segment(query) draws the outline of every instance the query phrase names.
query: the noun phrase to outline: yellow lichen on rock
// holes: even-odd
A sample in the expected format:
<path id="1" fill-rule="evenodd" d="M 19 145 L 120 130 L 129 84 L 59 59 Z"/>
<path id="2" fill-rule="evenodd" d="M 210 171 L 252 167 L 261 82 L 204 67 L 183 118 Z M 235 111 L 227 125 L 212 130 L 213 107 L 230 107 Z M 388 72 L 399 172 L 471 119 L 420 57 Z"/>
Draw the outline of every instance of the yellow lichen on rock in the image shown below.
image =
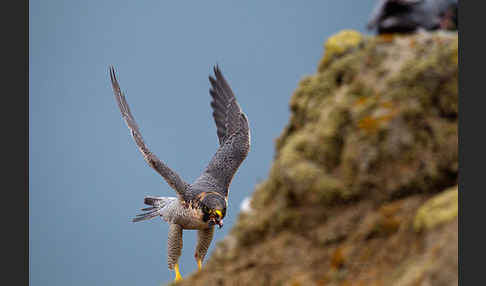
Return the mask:
<path id="1" fill-rule="evenodd" d="M 417 231 L 427 230 L 435 227 L 436 226 L 449 221 L 455 218 L 458 214 L 458 188 L 459 187 L 455 186 L 437 195 L 428 201 L 421 207 L 418 210 L 414 222 L 414 229 Z"/>
<path id="2" fill-rule="evenodd" d="M 352 30 L 344 30 L 330 37 L 326 42 L 324 46 L 325 48 L 325 54 L 319 66 L 324 66 L 332 59 L 338 56 L 342 55 L 346 52 L 359 45 L 363 40 L 363 36 L 359 32 Z"/>

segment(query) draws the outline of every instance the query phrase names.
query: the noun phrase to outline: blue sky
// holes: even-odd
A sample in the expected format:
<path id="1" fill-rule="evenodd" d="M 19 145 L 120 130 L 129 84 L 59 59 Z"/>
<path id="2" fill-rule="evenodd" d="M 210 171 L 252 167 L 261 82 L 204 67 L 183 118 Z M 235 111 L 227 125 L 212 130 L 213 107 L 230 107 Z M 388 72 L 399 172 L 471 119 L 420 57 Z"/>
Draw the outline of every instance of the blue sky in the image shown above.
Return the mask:
<path id="1" fill-rule="evenodd" d="M 192 182 L 206 166 L 218 146 L 215 124 L 211 116 L 208 76 L 214 64 L 219 64 L 249 120 L 252 134 L 251 151 L 237 172 L 230 188 L 229 207 L 223 229 L 217 230 L 211 248 L 228 233 L 237 217 L 241 200 L 252 193 L 256 184 L 266 178 L 274 156 L 274 139 L 280 135 L 289 118 L 288 102 L 300 79 L 315 72 L 326 38 L 342 29 L 353 29 L 367 33 L 365 23 L 375 1 L 370 0 L 316 1 L 166 1 L 86 0 L 82 1 L 34 0 L 30 2 L 29 39 L 29 249 L 30 285 L 159 285 L 173 280 L 173 273 L 167 269 L 166 256 L 167 224 L 159 219 L 135 224 L 130 220 L 143 206 L 143 197 L 147 195 L 170 196 L 175 194 L 155 171 L 147 166 L 128 132 L 115 103 L 109 79 L 108 66 L 114 65 L 122 88 L 146 142 L 154 153 L 188 182 Z M 185 231 L 183 253 L 180 261 L 182 274 L 186 276 L 197 269 L 193 256 L 195 245 L 196 231 Z"/>

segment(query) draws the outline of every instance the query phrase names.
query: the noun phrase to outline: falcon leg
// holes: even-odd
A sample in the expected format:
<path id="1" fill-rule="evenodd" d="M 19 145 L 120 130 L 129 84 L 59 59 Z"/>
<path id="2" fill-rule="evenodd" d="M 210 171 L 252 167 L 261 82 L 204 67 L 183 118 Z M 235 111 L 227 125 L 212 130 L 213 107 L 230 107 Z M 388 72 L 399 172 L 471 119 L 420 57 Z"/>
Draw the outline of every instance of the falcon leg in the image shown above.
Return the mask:
<path id="1" fill-rule="evenodd" d="M 201 230 L 198 230 L 197 235 L 198 241 L 197 239 L 197 244 L 195 252 L 195 258 L 197 262 L 198 266 L 198 270 L 199 272 L 202 268 L 202 261 L 203 261 L 211 242 L 213 238 L 214 226 Z"/>
<path id="2" fill-rule="evenodd" d="M 178 260 L 181 254 L 182 247 L 183 243 L 182 236 L 182 227 L 177 224 L 169 224 L 168 247 L 168 268 L 175 270 L 175 281 L 183 280 L 179 270 Z"/>

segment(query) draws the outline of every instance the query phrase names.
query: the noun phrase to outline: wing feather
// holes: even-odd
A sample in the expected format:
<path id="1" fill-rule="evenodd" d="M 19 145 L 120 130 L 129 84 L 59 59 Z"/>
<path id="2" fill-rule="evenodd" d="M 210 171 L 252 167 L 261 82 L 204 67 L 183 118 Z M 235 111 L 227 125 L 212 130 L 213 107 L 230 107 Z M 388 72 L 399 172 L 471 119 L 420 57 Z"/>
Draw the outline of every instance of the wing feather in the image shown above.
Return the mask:
<path id="1" fill-rule="evenodd" d="M 209 75 L 209 79 L 211 84 L 210 94 L 212 98 L 211 106 L 213 109 L 213 117 L 215 121 L 217 129 L 217 133 L 220 145 L 222 145 L 229 136 L 237 131 L 240 127 L 240 119 L 241 109 L 238 104 L 231 88 L 222 74 L 218 66 L 214 66 L 214 70 L 215 78 Z"/>
<path id="2" fill-rule="evenodd" d="M 126 123 L 135 142 L 147 163 L 164 178 L 167 183 L 184 199 L 185 193 L 189 186 L 189 185 L 180 178 L 178 174 L 173 171 L 160 160 L 157 156 L 150 152 L 143 140 L 141 133 L 128 105 L 125 97 L 121 90 L 113 67 L 110 67 L 110 76 L 116 101 L 121 112 L 122 116 Z"/>
<path id="3" fill-rule="evenodd" d="M 233 177 L 237 170 L 248 154 L 250 146 L 250 132 L 247 117 L 242 111 L 229 85 L 217 65 L 214 68 L 215 79 L 211 75 L 209 78 L 211 85 L 210 94 L 212 98 L 211 106 L 213 110 L 213 116 L 217 129 L 217 133 L 220 145 L 216 153 L 212 158 L 204 172 L 195 182 L 192 186 L 195 190 L 205 190 L 209 188 L 227 197 L 229 186 Z"/>

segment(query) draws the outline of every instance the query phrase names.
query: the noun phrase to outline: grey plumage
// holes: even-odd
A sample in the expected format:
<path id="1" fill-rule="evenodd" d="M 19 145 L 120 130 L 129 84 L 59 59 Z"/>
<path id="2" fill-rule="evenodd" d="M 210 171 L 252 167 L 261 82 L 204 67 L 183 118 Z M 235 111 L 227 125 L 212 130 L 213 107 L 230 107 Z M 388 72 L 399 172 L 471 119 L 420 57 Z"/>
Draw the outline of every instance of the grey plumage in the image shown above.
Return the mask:
<path id="1" fill-rule="evenodd" d="M 228 83 L 217 65 L 214 69 L 215 77 L 209 76 L 211 86 L 210 93 L 212 100 L 210 104 L 213 110 L 212 114 L 217 128 L 217 134 L 220 146 L 201 175 L 191 184 L 185 182 L 150 151 L 144 142 L 141 134 L 118 83 L 113 67 L 110 67 L 110 76 L 117 104 L 135 142 L 147 163 L 160 174 L 177 193 L 177 197 L 145 197 L 144 203 L 150 206 L 142 209 L 143 213 L 136 216 L 132 222 L 148 220 L 158 216 L 169 223 L 168 252 L 168 265 L 171 270 L 177 263 L 182 247 L 182 229 L 198 229 L 198 242 L 196 248 L 195 257 L 199 264 L 205 256 L 213 237 L 214 225 L 222 226 L 223 219 L 226 213 L 228 191 L 231 182 L 237 170 L 249 152 L 250 146 L 250 133 L 248 119 L 241 109 Z"/>
<path id="2" fill-rule="evenodd" d="M 448 29 L 457 29 L 457 18 L 458 0 L 379 0 L 372 13 L 367 26 L 370 30 L 376 28 L 379 34 L 386 33 L 402 33 L 413 32 L 420 28 L 425 30 Z"/>

